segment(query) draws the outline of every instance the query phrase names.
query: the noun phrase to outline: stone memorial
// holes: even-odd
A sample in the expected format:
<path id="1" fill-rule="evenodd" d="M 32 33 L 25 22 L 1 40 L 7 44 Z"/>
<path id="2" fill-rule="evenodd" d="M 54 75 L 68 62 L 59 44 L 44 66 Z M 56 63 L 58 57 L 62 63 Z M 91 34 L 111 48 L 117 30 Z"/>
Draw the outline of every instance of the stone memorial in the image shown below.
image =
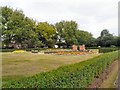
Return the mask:
<path id="1" fill-rule="evenodd" d="M 79 48 L 80 51 L 85 51 L 85 45 L 83 44 L 84 45 L 80 45 Z"/>
<path id="2" fill-rule="evenodd" d="M 78 46 L 74 45 L 72 46 L 72 50 L 77 51 L 77 47 Z"/>

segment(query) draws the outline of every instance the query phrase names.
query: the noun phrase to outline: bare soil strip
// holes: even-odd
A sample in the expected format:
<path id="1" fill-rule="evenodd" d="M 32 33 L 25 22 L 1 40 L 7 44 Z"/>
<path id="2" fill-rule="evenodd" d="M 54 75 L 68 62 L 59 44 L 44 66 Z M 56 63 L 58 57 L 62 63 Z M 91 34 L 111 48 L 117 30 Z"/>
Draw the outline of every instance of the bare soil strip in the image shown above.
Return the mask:
<path id="1" fill-rule="evenodd" d="M 117 83 L 118 81 L 118 77 L 117 79 L 118 75 L 118 63 L 116 63 L 116 64 L 113 68 L 113 69 L 107 77 L 108 78 L 104 80 L 100 87 L 101 88 L 117 88 L 118 87 Z"/>
<path id="2" fill-rule="evenodd" d="M 113 71 L 115 66 L 116 66 L 117 63 L 118 65 L 118 60 L 114 60 L 116 61 L 112 61 L 114 62 L 110 65 L 109 66 L 100 76 L 99 74 L 99 77 L 94 79 L 92 83 L 87 87 L 90 88 L 99 88 L 103 82 L 103 81 L 107 79 L 109 74 L 112 72 L 110 71 Z"/>

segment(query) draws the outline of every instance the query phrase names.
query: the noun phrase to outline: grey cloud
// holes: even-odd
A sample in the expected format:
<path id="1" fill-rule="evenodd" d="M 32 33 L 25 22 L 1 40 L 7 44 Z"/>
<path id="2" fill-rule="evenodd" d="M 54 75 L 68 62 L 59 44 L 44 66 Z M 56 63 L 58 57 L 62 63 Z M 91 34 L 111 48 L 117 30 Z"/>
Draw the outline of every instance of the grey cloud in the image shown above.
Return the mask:
<path id="1" fill-rule="evenodd" d="M 105 28 L 110 29 L 111 32 L 116 34 L 117 32 L 117 26 L 116 22 L 118 21 L 115 21 L 117 17 L 117 4 L 118 0 L 28 0 L 22 0 L 16 1 L 18 0 L 13 0 L 9 1 L 5 0 L 3 1 L 2 2 L 2 6 L 7 5 L 8 5 L 14 8 L 18 8 L 23 10 L 26 16 L 36 19 L 38 21 L 47 21 L 54 24 L 54 23 L 59 21 L 62 20 L 75 20 L 79 24 L 79 28 L 82 29 L 86 30 L 90 32 L 96 37 L 98 36 L 101 30 Z"/>

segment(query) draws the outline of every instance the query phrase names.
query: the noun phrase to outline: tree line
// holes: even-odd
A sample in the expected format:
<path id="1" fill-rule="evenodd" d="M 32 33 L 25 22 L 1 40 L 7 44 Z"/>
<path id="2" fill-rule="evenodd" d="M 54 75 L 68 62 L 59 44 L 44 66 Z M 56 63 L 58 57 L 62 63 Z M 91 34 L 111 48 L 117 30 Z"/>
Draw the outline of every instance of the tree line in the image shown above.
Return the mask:
<path id="1" fill-rule="evenodd" d="M 26 16 L 25 15 L 22 10 L 17 10 L 19 9 L 13 10 L 12 8 L 5 6 L 6 7 L 1 7 L 2 13 L 1 17 L 0 18 L 1 22 L 0 24 L 0 28 L 2 28 L 2 33 L 1 37 L 2 41 L 2 47 L 7 48 L 44 48 L 42 47 L 54 48 L 54 45 L 58 45 L 59 48 L 62 47 L 68 48 L 75 44 L 77 45 L 84 44 L 87 46 L 99 46 L 97 45 L 104 46 L 108 46 L 113 45 L 117 46 L 120 45 L 118 42 L 118 38 L 120 41 L 120 37 L 114 36 L 112 34 L 111 35 L 107 29 L 103 30 L 98 38 L 94 38 L 91 33 L 87 32 L 88 31 L 80 30 L 78 28 L 78 23 L 77 25 L 76 21 L 65 21 L 63 20 L 54 24 L 51 24 L 47 22 L 38 22 Z"/>

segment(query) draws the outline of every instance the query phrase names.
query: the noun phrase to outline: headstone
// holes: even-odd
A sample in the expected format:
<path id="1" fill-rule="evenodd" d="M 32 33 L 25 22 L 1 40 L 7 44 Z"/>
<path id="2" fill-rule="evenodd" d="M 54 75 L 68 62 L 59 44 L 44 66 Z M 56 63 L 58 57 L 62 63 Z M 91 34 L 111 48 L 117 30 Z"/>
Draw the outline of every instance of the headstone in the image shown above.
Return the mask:
<path id="1" fill-rule="evenodd" d="M 77 47 L 78 46 L 74 45 L 72 46 L 72 50 L 77 51 Z"/>
<path id="2" fill-rule="evenodd" d="M 85 45 L 80 45 L 79 48 L 80 51 L 85 51 Z"/>

